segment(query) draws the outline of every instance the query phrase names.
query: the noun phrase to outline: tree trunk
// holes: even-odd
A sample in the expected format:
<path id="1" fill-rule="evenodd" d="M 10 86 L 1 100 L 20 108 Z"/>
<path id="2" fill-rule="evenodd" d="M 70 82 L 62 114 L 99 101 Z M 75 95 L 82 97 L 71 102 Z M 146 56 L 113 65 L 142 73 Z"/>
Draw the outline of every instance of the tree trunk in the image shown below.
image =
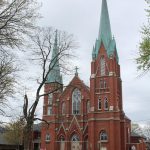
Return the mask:
<path id="1" fill-rule="evenodd" d="M 24 146 L 24 150 L 32 150 L 32 134 L 33 136 L 32 132 L 33 130 L 32 129 L 33 123 L 27 123 L 24 129 L 24 137 L 23 142 Z"/>

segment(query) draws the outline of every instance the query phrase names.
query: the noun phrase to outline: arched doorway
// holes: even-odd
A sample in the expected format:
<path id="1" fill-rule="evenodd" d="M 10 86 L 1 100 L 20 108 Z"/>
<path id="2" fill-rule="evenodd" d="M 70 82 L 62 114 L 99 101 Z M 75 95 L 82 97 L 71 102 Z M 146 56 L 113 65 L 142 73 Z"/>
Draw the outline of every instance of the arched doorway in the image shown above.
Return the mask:
<path id="1" fill-rule="evenodd" d="M 131 148 L 131 150 L 136 150 L 136 147 L 133 145 Z"/>
<path id="2" fill-rule="evenodd" d="M 71 138 L 71 150 L 81 150 L 82 148 L 82 146 L 80 144 L 80 139 L 78 135 L 76 134 L 74 134 Z"/>
<path id="3" fill-rule="evenodd" d="M 88 135 L 86 135 L 86 137 L 84 139 L 84 150 L 88 150 Z"/>
<path id="4" fill-rule="evenodd" d="M 61 136 L 60 139 L 60 150 L 65 150 L 65 140 L 64 136 Z"/>
<path id="5" fill-rule="evenodd" d="M 108 141 L 108 135 L 106 131 L 104 130 L 103 130 L 100 132 L 98 144 L 99 146 L 99 150 L 107 150 L 107 147 L 102 144 Z"/>

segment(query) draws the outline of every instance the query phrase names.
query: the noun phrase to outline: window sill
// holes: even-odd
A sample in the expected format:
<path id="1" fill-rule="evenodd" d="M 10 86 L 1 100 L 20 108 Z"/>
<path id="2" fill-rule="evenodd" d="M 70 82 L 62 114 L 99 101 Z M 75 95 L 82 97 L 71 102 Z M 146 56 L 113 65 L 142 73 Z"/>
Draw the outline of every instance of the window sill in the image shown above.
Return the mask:
<path id="1" fill-rule="evenodd" d="M 46 145 L 47 144 L 50 143 L 50 140 L 45 140 Z"/>
<path id="2" fill-rule="evenodd" d="M 104 111 L 109 111 L 109 109 L 104 109 Z"/>
<path id="3" fill-rule="evenodd" d="M 100 140 L 102 141 L 98 141 L 98 143 L 107 143 L 109 141 L 107 140 Z"/>
<path id="4" fill-rule="evenodd" d="M 47 104 L 47 106 L 52 106 L 52 104 Z"/>

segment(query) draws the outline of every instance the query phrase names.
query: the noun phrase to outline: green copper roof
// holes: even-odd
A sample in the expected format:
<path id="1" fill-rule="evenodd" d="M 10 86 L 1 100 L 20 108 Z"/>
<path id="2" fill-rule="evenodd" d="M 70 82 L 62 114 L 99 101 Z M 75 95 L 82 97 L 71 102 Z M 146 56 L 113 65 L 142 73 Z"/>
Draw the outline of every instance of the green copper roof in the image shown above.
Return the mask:
<path id="1" fill-rule="evenodd" d="M 112 39 L 112 35 L 111 30 L 110 21 L 108 11 L 107 4 L 106 0 L 102 0 L 101 16 L 100 21 L 99 36 L 98 35 L 100 41 L 100 38 L 103 39 L 103 43 L 104 42 L 106 46 L 108 46 L 111 39 Z"/>
<path id="2" fill-rule="evenodd" d="M 48 75 L 46 83 L 52 83 L 56 82 L 62 84 L 63 84 L 62 77 L 61 73 L 60 75 L 60 70 L 59 61 L 57 56 L 59 52 L 58 46 L 57 43 L 58 39 L 57 41 L 57 29 L 56 31 L 55 39 L 52 55 L 52 59 L 51 57 L 52 62 L 51 65 L 53 68 Z"/>
<path id="3" fill-rule="evenodd" d="M 99 33 L 98 38 L 96 41 L 95 46 L 93 49 L 92 56 L 93 60 L 96 59 L 97 55 L 98 55 L 99 49 L 102 43 L 103 43 L 108 55 L 109 56 L 113 54 L 116 49 L 116 43 L 114 38 L 112 38 L 111 28 L 109 16 L 107 4 L 107 1 L 106 0 L 102 0 L 101 16 L 100 21 Z M 117 62 L 118 60 L 118 54 L 117 56 Z M 117 54 L 117 51 L 116 52 Z"/>

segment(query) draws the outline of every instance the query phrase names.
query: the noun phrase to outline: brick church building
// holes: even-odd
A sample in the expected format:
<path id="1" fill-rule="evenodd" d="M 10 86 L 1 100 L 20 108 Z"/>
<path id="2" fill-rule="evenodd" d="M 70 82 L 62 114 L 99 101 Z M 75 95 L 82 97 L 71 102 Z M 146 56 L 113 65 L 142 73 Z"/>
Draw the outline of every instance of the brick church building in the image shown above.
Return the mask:
<path id="1" fill-rule="evenodd" d="M 44 97 L 43 118 L 49 122 L 49 128 L 44 123 L 41 130 L 41 149 L 44 150 L 131 150 L 129 149 L 138 150 L 137 145 L 138 144 L 131 145 L 131 122 L 125 114 L 123 110 L 122 91 L 122 83 L 120 75 L 120 71 L 119 58 L 117 53 L 116 42 L 112 36 L 111 29 L 107 4 L 106 0 L 102 0 L 102 5 L 100 22 L 99 33 L 98 37 L 93 48 L 92 55 L 91 68 L 90 83 L 90 87 L 84 84 L 80 78 L 77 71 L 76 72 L 73 78 L 67 87 L 63 89 L 62 77 L 60 73 L 59 63 L 58 61 L 56 65 L 49 76 L 45 85 L 45 92 L 55 87 L 60 87 L 61 90 L 48 95 Z M 58 51 L 56 47 L 53 51 L 53 57 L 57 55 Z M 144 148 L 140 148 L 139 150 L 144 150 Z"/>

